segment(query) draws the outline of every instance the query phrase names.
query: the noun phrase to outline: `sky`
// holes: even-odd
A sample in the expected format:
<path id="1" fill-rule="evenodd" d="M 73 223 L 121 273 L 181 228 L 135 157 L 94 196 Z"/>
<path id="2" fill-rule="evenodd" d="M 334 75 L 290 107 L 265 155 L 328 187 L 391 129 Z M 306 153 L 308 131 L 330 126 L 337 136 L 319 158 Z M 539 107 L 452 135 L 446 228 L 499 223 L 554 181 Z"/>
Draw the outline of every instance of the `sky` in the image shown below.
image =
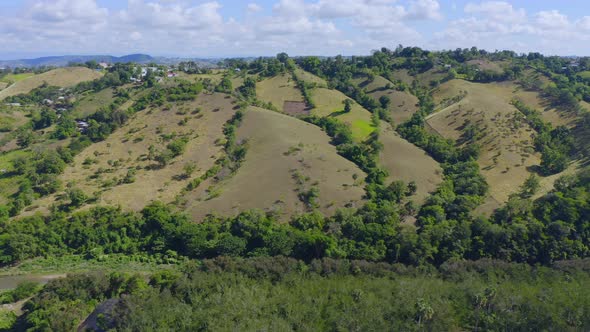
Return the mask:
<path id="1" fill-rule="evenodd" d="M 99 54 L 122 55 L 141 52 L 156 56 L 205 57 L 270 56 L 284 51 L 291 55 L 364 55 L 382 47 L 394 48 L 398 45 L 417 46 L 432 50 L 478 47 L 491 51 L 508 49 L 518 52 L 539 52 L 550 55 L 590 55 L 590 0 L 538 0 L 488 1 L 450 0 L 232 0 L 202 1 L 179 0 L 0 0 L 0 60 L 55 55 L 78 55 Z"/>

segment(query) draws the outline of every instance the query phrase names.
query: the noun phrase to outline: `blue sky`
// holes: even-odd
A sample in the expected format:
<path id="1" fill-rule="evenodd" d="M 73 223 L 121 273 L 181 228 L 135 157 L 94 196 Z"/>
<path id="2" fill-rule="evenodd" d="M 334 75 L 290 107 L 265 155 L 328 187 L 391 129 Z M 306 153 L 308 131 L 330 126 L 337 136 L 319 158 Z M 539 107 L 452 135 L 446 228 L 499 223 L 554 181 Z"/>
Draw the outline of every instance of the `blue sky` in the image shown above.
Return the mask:
<path id="1" fill-rule="evenodd" d="M 575 0 L 561 1 L 525 1 L 411 0 L 221 0 L 31 0 L 0 0 L 0 59 L 69 54 L 107 54 L 120 55 L 140 52 L 155 55 L 205 57 L 272 55 L 284 51 L 292 55 L 305 55 L 368 54 L 372 50 L 385 46 L 392 48 L 399 44 L 417 46 L 432 49 L 450 49 L 475 46 L 489 50 L 510 49 L 519 52 L 538 51 L 547 54 L 570 55 L 590 55 L 590 1 Z"/>

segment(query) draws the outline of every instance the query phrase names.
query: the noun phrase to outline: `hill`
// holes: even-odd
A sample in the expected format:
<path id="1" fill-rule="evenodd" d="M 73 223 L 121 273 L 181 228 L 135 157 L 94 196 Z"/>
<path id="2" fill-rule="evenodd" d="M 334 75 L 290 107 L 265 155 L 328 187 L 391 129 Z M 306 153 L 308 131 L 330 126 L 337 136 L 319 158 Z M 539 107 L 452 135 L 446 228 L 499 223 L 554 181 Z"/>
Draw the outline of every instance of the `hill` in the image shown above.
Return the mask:
<path id="1" fill-rule="evenodd" d="M 354 102 L 340 91 L 326 88 L 314 88 L 311 93 L 312 99 L 316 106 L 310 113 L 322 117 L 334 117 L 346 123 L 351 127 L 353 135 L 357 140 L 364 140 L 375 128 L 371 119 L 371 113 L 358 104 Z M 351 111 L 347 113 L 344 110 L 344 104 L 345 100 L 351 100 L 352 104 Z"/>
<path id="2" fill-rule="evenodd" d="M 234 112 L 233 100 L 222 94 L 200 94 L 195 101 L 175 103 L 165 107 L 155 107 L 137 114 L 124 126 L 111 135 L 106 140 L 94 144 L 79 154 L 60 177 L 62 182 L 78 188 L 87 194 L 97 197 L 95 204 L 118 204 L 132 210 L 139 210 L 152 201 L 157 200 L 172 202 L 192 178 L 197 178 L 211 168 L 222 153 L 222 146 L 217 143 L 223 139 L 223 125 L 230 119 Z M 165 151 L 168 144 L 179 139 L 186 140 L 185 153 L 171 161 L 164 167 L 158 166 L 157 162 L 147 158 L 151 150 Z M 60 198 L 60 192 L 35 203 L 42 211 Z M 194 170 L 190 176 L 183 176 L 186 165 L 194 165 Z"/>
<path id="3" fill-rule="evenodd" d="M 296 84 L 288 73 L 283 73 L 283 74 L 270 78 L 261 81 L 256 84 L 256 93 L 258 98 L 266 102 L 270 102 L 275 107 L 283 112 L 289 108 L 290 104 L 301 105 L 302 110 L 306 109 L 303 97 Z"/>
<path id="4" fill-rule="evenodd" d="M 318 128 L 295 118 L 258 108 L 251 108 L 246 111 L 243 122 L 237 132 L 238 140 L 246 142 L 248 148 L 245 159 L 237 173 L 217 183 L 211 182 L 187 196 L 189 213 L 198 220 L 208 214 L 233 215 L 248 209 L 259 208 L 276 213 L 283 221 L 290 216 L 307 211 L 314 206 L 324 213 L 331 214 L 338 208 L 346 206 L 359 206 L 364 192 L 359 182 L 365 175 L 357 166 L 337 154 L 335 149 L 329 142 L 329 137 Z"/>
<path id="5" fill-rule="evenodd" d="M 443 171 L 439 164 L 419 148 L 403 139 L 389 127 L 380 132 L 380 140 L 383 145 L 383 149 L 379 156 L 379 163 L 389 172 L 388 182 L 399 180 L 406 182 L 415 182 L 417 186 L 417 191 L 415 197 L 417 203 L 421 204 L 431 192 L 435 191 L 438 186 L 442 181 L 442 177 Z"/>
<path id="6" fill-rule="evenodd" d="M 400 88 L 394 83 L 381 76 L 376 76 L 370 79 L 364 75 L 352 80 L 360 88 L 365 90 L 368 95 L 377 101 L 384 96 L 388 97 L 390 101 L 386 108 L 390 111 L 391 118 L 395 124 L 399 124 L 408 120 L 418 109 L 418 98 L 409 92 L 406 87 Z"/>
<path id="7" fill-rule="evenodd" d="M 519 188 L 539 164 L 541 155 L 535 151 L 533 144 L 535 130 L 527 123 L 522 115 L 511 103 L 515 97 L 539 105 L 544 103 L 537 93 L 522 90 L 512 82 L 493 83 L 474 83 L 462 80 L 452 80 L 441 85 L 434 94 L 435 100 L 441 109 L 427 118 L 427 124 L 433 132 L 456 141 L 461 145 L 478 143 L 481 147 L 481 154 L 477 161 L 490 187 L 490 197 L 497 202 L 496 208 L 507 201 L 510 194 L 517 192 Z M 540 192 L 547 192 L 552 188 L 553 182 L 545 184 Z M 554 116 L 549 116 L 556 124 L 561 124 Z"/>
<path id="8" fill-rule="evenodd" d="M 62 87 L 66 87 L 73 86 L 81 82 L 94 80 L 102 77 L 102 73 L 83 67 L 69 67 L 56 69 L 40 74 L 31 76 L 18 81 L 12 85 L 0 91 L 0 101 L 7 97 L 29 92 L 45 83 L 55 86 Z"/>

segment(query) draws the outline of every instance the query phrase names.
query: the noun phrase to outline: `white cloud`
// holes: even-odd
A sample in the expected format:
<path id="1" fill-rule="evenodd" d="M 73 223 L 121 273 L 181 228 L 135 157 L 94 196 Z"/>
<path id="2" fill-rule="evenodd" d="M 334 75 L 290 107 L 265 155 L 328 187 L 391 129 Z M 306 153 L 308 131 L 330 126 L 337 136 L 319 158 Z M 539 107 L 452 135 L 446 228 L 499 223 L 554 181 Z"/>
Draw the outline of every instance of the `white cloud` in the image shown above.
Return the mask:
<path id="1" fill-rule="evenodd" d="M 247 6 L 247 11 L 250 13 L 256 13 L 262 11 L 263 8 L 259 5 L 255 3 L 249 3 Z"/>
<path id="2" fill-rule="evenodd" d="M 523 8 L 515 9 L 510 3 L 502 1 L 486 1 L 478 4 L 470 3 L 467 4 L 464 9 L 465 13 L 475 15 L 480 15 L 488 19 L 499 22 L 505 22 L 518 23 L 526 20 L 526 12 Z"/>
<path id="3" fill-rule="evenodd" d="M 442 15 L 440 12 L 440 6 L 437 0 L 415 0 L 410 3 L 408 14 L 408 18 L 415 19 L 438 20 L 442 19 Z"/>
<path id="4" fill-rule="evenodd" d="M 518 51 L 539 51 L 553 53 L 588 53 L 588 41 L 590 34 L 590 16 L 572 18 L 554 9 L 529 13 L 507 1 L 487 1 L 467 3 L 461 12 L 453 2 L 430 0 L 275 0 L 263 7 L 260 2 L 242 2 L 242 15 L 236 15 L 237 19 L 224 17 L 224 6 L 231 6 L 227 0 L 127 0 L 123 10 L 107 9 L 99 0 L 38 0 L 24 2 L 17 16 L 0 12 L 0 43 L 20 52 L 40 53 L 115 53 L 149 52 L 153 54 L 226 56 L 231 55 L 267 55 L 285 51 L 291 54 L 366 54 L 372 49 L 395 46 L 400 43 L 430 48 L 481 47 L 491 49 L 514 49 Z M 445 15 L 450 13 L 458 18 L 445 22 Z"/>
<path id="5" fill-rule="evenodd" d="M 535 21 L 538 27 L 542 29 L 566 29 L 570 27 L 570 23 L 567 17 L 556 10 L 552 10 L 548 11 L 544 11 L 538 12 L 535 16 Z"/>
<path id="6" fill-rule="evenodd" d="M 32 4 L 27 13 L 27 15 L 35 20 L 41 21 L 60 22 L 75 20 L 88 20 L 95 22 L 104 19 L 108 14 L 108 10 L 104 8 L 99 8 L 94 0 L 66 0 L 48 1 L 38 1 Z"/>

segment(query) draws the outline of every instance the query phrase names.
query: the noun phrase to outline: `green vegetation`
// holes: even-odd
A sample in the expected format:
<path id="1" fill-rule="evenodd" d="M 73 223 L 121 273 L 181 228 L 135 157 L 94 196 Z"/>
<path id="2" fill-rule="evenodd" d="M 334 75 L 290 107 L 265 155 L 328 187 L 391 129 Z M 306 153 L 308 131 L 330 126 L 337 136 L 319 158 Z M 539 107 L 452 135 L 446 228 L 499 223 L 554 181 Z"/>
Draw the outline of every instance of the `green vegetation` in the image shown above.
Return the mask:
<path id="1" fill-rule="evenodd" d="M 104 330 L 391 330 L 587 330 L 590 326 L 589 278 L 590 236 L 590 170 L 582 166 L 580 173 L 550 178 L 584 155 L 589 116 L 580 106 L 580 101 L 590 101 L 587 60 L 572 68 L 561 58 L 470 49 L 435 52 L 400 46 L 394 50 L 382 49 L 369 56 L 349 58 L 287 57 L 224 60 L 225 70 L 206 71 L 192 61 L 178 65 L 189 79 L 160 77 L 161 67 L 138 80 L 138 67 L 132 64 L 116 64 L 101 78 L 66 88 L 43 84 L 26 93 L 8 97 L 7 102 L 23 104 L 16 112 L 0 117 L 3 145 L 0 155 L 0 265 L 36 271 L 54 263 L 60 266 L 145 264 L 149 274 L 76 274 L 41 286 L 27 282 L 0 294 L 1 303 L 12 303 L 29 298 L 20 317 L 0 311 L 0 329 L 75 330 L 94 310 L 97 323 Z M 561 116 L 572 118 L 571 124 L 552 126 L 542 113 L 515 98 L 509 114 L 493 116 L 498 125 L 530 131 L 526 144 L 537 163 L 527 163 L 523 150 L 511 151 L 521 167 L 538 171 L 519 183 L 504 205 L 484 217 L 474 212 L 487 201 L 492 183 L 478 161 L 491 153 L 484 123 L 474 118 L 444 124 L 460 133 L 453 139 L 444 139 L 430 122 L 436 109 L 453 112 L 476 93 L 448 89 L 457 82 L 494 89 L 498 81 L 514 90 L 532 90 Z M 397 135 L 429 154 L 438 180 L 418 202 L 416 182 L 394 181 L 383 166 L 385 134 L 393 136 L 392 106 L 401 108 L 396 92 L 405 92 L 420 106 L 398 117 Z M 254 107 L 279 110 L 257 92 L 256 86 L 282 81 L 308 108 L 295 118 Z M 264 181 L 266 187 L 237 188 L 253 196 L 277 183 L 289 188 L 272 192 L 272 204 L 253 207 L 224 197 L 240 198 L 230 180 Z M 110 97 L 89 113 L 78 112 L 76 101 L 101 93 Z M 205 202 L 228 205 L 231 214 L 221 215 L 203 208 Z M 106 189 L 118 185 L 125 196 L 104 200 Z M 157 193 L 149 197 L 128 189 L 135 185 Z M 99 202 L 133 202 L 140 206 L 108 206 Z M 338 180 L 326 186 L 326 173 L 339 174 Z M 74 164 L 88 174 L 66 174 Z M 139 182 L 162 175 L 159 185 Z M 323 194 L 336 187 L 335 193 L 327 203 Z M 91 144 L 97 148 L 74 158 Z M 404 158 L 394 150 L 388 158 Z M 286 93 L 271 100 L 287 101 Z M 299 211 L 281 215 L 281 208 Z M 550 179 L 554 190 L 544 190 Z M 177 185 L 177 192 L 163 189 Z"/>
<path id="2" fill-rule="evenodd" d="M 541 117 L 540 112 L 528 107 L 518 100 L 514 100 L 513 104 L 518 110 L 524 114 L 529 123 L 537 132 L 534 143 L 536 150 L 542 153 L 540 168 L 542 173 L 547 175 L 559 173 L 567 168 L 570 158 L 574 151 L 574 138 L 568 128 L 564 126 L 559 126 L 553 129 L 551 125 L 543 121 Z"/>
<path id="3" fill-rule="evenodd" d="M 184 265 L 177 271 L 164 271 L 152 274 L 148 279 L 139 275 L 121 273 L 73 275 L 61 280 L 52 281 L 25 306 L 26 314 L 16 323 L 19 328 L 35 330 L 47 329 L 65 331 L 73 330 L 101 303 L 98 310 L 98 327 L 105 329 L 140 331 L 154 329 L 198 330 L 202 329 L 223 330 L 380 330 L 399 329 L 411 331 L 434 330 L 585 330 L 590 327 L 589 315 L 590 309 L 588 287 L 582 287 L 590 281 L 582 266 L 560 265 L 554 269 L 538 268 L 492 261 L 469 263 L 451 263 L 437 271 L 424 271 L 392 265 L 340 260 L 317 260 L 308 265 L 287 258 L 237 260 L 225 258 Z"/>

